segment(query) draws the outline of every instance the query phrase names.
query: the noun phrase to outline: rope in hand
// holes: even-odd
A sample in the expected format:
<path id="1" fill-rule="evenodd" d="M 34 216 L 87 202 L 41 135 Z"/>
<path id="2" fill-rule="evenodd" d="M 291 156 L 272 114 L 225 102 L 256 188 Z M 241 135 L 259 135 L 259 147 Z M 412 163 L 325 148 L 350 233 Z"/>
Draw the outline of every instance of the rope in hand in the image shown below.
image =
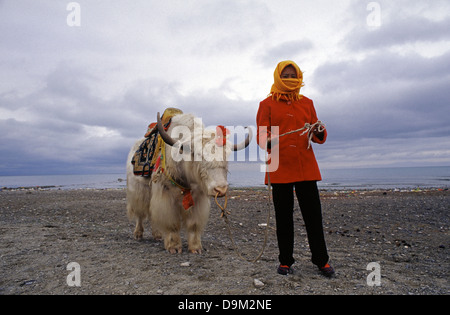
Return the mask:
<path id="1" fill-rule="evenodd" d="M 318 132 L 322 132 L 325 130 L 325 126 L 321 121 L 317 121 L 317 122 L 313 124 L 305 123 L 304 127 L 299 129 L 288 132 L 278 136 L 278 138 L 295 133 L 303 131 L 300 135 L 301 136 L 307 134 L 308 142 L 308 147 L 306 148 L 310 149 L 312 141 L 313 135 L 314 135 L 313 131 L 317 128 Z"/>

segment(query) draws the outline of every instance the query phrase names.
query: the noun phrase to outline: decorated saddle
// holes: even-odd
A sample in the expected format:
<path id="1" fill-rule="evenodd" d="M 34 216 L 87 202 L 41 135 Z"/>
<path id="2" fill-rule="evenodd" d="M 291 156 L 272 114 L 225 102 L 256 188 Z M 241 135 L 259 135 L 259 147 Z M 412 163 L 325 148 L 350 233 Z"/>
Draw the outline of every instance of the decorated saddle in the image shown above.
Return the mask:
<path id="1" fill-rule="evenodd" d="M 132 159 L 133 169 L 134 175 L 146 177 L 150 177 L 154 169 L 158 167 L 158 159 L 160 155 L 161 147 L 163 141 L 158 131 L 157 124 L 152 122 L 148 127 L 147 131 L 145 135 L 145 140 L 141 144 Z M 169 127 L 172 119 L 175 115 L 184 114 L 181 110 L 174 108 L 167 108 L 164 112 L 161 121 L 166 131 Z"/>

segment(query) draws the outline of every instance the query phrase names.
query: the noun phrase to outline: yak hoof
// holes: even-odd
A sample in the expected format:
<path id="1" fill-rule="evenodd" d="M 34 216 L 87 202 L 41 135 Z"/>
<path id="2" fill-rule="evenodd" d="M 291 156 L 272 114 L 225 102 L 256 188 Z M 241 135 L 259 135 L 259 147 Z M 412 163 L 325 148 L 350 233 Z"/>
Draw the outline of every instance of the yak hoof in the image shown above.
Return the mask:
<path id="1" fill-rule="evenodd" d="M 180 254 L 182 253 L 182 249 L 180 248 L 172 248 L 167 250 L 169 251 L 168 252 L 171 254 L 178 254 L 176 253 Z"/>
<path id="2" fill-rule="evenodd" d="M 195 254 L 200 254 L 198 255 L 202 254 L 202 249 L 198 249 L 194 250 L 190 250 L 190 253 Z"/>
<path id="3" fill-rule="evenodd" d="M 157 232 L 153 232 L 152 235 L 155 240 L 159 241 L 163 240 L 163 238 L 161 234 Z"/>
<path id="4" fill-rule="evenodd" d="M 143 238 L 143 232 L 141 231 L 137 231 L 139 232 L 134 232 L 134 238 L 139 241 L 141 241 Z"/>

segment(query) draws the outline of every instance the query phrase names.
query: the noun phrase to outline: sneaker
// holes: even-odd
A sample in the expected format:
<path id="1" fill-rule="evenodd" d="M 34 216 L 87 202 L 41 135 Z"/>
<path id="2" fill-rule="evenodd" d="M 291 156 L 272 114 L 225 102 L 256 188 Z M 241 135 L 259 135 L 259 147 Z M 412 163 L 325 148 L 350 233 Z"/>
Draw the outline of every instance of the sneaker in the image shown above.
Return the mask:
<path id="1" fill-rule="evenodd" d="M 319 267 L 319 269 L 323 276 L 330 278 L 335 274 L 335 270 L 327 263 L 325 266 L 321 267 Z"/>
<path id="2" fill-rule="evenodd" d="M 277 270 L 279 274 L 284 275 L 293 274 L 294 272 L 293 268 L 286 265 L 280 265 Z"/>

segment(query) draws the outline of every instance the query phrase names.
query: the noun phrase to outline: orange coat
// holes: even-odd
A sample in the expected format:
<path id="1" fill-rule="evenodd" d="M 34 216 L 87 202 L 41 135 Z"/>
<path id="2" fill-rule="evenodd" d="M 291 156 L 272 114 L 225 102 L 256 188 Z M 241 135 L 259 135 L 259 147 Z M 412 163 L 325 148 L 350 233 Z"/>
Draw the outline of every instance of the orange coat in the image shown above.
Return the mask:
<path id="1" fill-rule="evenodd" d="M 285 135 L 279 139 L 279 143 L 274 146 L 269 152 L 269 159 L 273 166 L 278 164 L 278 168 L 269 170 L 270 174 L 271 183 L 290 183 L 302 181 L 318 181 L 322 180 L 320 172 L 312 147 L 308 149 L 308 140 L 307 135 L 300 136 L 302 132 Z M 267 136 L 272 132 L 272 136 L 276 136 L 276 130 L 270 129 L 269 126 L 279 126 L 279 134 L 281 134 L 304 127 L 305 123 L 315 124 L 318 120 L 313 101 L 306 97 L 298 101 L 288 102 L 282 100 L 278 102 L 269 97 L 261 102 L 259 108 L 257 115 L 257 124 L 258 128 L 257 141 L 259 146 L 264 150 L 266 149 Z M 314 135 L 311 141 L 321 144 L 325 142 L 327 137 L 326 129 L 322 141 Z M 265 132 L 261 127 L 266 127 L 269 132 Z M 276 152 L 279 151 L 278 159 Z M 267 183 L 267 173 L 266 175 L 266 185 Z"/>

